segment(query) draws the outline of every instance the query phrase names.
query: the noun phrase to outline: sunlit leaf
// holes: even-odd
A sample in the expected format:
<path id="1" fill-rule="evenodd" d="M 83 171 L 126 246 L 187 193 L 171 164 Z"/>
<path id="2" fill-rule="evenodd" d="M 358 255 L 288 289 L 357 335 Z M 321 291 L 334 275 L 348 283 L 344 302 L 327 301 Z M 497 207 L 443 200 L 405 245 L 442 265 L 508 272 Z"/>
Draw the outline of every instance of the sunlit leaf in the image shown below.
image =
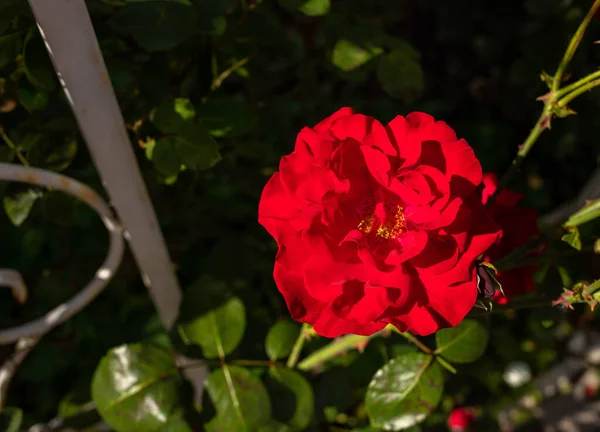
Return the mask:
<path id="1" fill-rule="evenodd" d="M 383 53 L 383 49 L 379 47 L 365 46 L 361 46 L 350 41 L 343 39 L 337 42 L 333 50 L 332 59 L 332 63 L 343 71 L 348 72 L 356 69 L 370 61 L 375 57 Z"/>
<path id="2" fill-rule="evenodd" d="M 4 196 L 3 201 L 4 209 L 11 222 L 16 226 L 22 225 L 29 215 L 35 203 L 42 195 L 42 193 L 33 189 L 28 189 L 28 190 L 20 192 L 12 196 Z"/>
<path id="3" fill-rule="evenodd" d="M 212 372 L 205 384 L 207 391 L 216 410 L 216 415 L 205 427 L 208 432 L 222 432 L 256 430 L 259 426 L 267 424 L 271 416 L 271 404 L 266 390 L 262 383 L 247 370 L 241 367 L 227 366 Z"/>
<path id="4" fill-rule="evenodd" d="M 124 345 L 111 349 L 101 361 L 95 372 L 91 386 L 92 398 L 104 420 L 118 432 L 157 432 L 163 430 L 166 425 L 180 414 L 181 410 L 179 395 L 181 380 L 174 360 L 169 352 L 157 346 L 139 344 Z"/>
<path id="5" fill-rule="evenodd" d="M 423 421 L 436 407 L 441 399 L 443 391 L 443 376 L 440 369 L 431 356 L 421 353 L 411 353 L 397 357 L 386 364 L 376 373 L 368 387 L 365 400 L 367 412 L 372 425 L 387 430 L 405 430 Z"/>
<path id="6" fill-rule="evenodd" d="M 569 228 L 567 232 L 561 237 L 561 240 L 568 244 L 572 247 L 577 250 L 581 250 L 582 244 L 579 229 L 575 227 L 573 228 Z"/>
<path id="7" fill-rule="evenodd" d="M 221 282 L 215 281 L 209 278 L 202 278 L 185 293 L 183 305 L 179 320 L 178 331 L 183 341 L 188 344 L 196 344 L 202 348 L 204 356 L 209 359 L 223 357 L 231 353 L 239 344 L 243 336 L 246 324 L 245 308 L 240 298 L 229 295 L 226 285 Z"/>

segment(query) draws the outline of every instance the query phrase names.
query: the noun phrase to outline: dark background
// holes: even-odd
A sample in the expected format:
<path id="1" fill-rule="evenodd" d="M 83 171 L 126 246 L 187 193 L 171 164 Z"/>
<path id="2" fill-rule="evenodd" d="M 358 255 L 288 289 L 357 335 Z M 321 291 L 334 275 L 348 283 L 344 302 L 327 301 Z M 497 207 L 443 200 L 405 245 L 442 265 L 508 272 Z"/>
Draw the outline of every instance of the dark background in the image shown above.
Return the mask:
<path id="1" fill-rule="evenodd" d="M 473 147 L 485 170 L 503 174 L 540 113 L 542 104 L 534 99 L 547 91 L 539 73 L 553 73 L 571 37 L 592 2 L 588 0 L 451 0 L 334 0 L 324 15 L 306 16 L 296 0 L 193 0 L 188 13 L 164 2 L 88 1 L 88 7 L 149 189 L 183 287 L 205 274 L 224 281 L 245 301 L 249 324 L 243 344 L 236 352 L 239 358 L 264 358 L 263 337 L 272 322 L 289 314 L 271 278 L 276 245 L 257 222 L 257 204 L 262 188 L 284 154 L 291 152 L 298 129 L 315 123 L 344 105 L 387 122 L 396 115 L 423 110 L 450 124 Z M 103 227 L 89 208 L 57 193 L 44 193 L 31 207 L 23 198 L 26 186 L 0 184 L 6 206 L 29 216 L 18 226 L 0 211 L 0 267 L 20 269 L 31 291 L 27 305 L 17 306 L 6 289 L 0 292 L 0 327 L 9 327 L 40 315 L 82 288 L 104 258 L 107 242 Z M 160 326 L 131 257 L 127 256 L 115 280 L 86 310 L 45 337 L 23 365 L 12 385 L 10 405 L 22 407 L 31 421 L 47 420 L 56 415 L 59 402 L 74 389 L 85 395 L 98 360 L 112 346 L 161 334 Z M 27 4 L 18 0 L 2 0 L 0 14 L 0 125 L 32 165 L 60 171 L 87 183 L 104 194 L 70 110 L 53 75 Z M 463 370 L 447 384 L 447 397 L 429 423 L 442 425 L 452 404 L 473 403 L 495 409 L 515 397 L 500 379 L 507 361 L 524 357 L 541 373 L 564 354 L 555 328 L 595 325 L 581 310 L 566 315 L 558 310 L 529 311 L 497 318 L 487 355 L 475 368 Z M 512 187 L 526 193 L 526 203 L 544 214 L 574 196 L 598 165 L 600 93 L 590 92 L 571 104 L 577 115 L 555 120 L 530 153 Z M 221 160 L 212 167 L 201 165 L 178 173 L 181 160 L 148 159 L 143 148 L 152 137 L 160 142 L 163 133 L 149 120 L 150 111 L 173 98 L 188 98 L 196 108 L 197 117 L 216 139 Z M 323 407 L 330 405 L 362 421 L 357 409 L 366 383 L 382 362 L 375 343 L 363 357 L 336 371 L 343 377 L 352 376 L 351 392 L 338 388 L 336 399 L 325 391 L 324 378 L 314 384 L 318 396 L 334 398 L 317 406 L 320 427 L 337 420 L 324 414 Z M 593 22 L 567 72 L 579 78 L 600 66 L 600 22 Z M 588 254 L 559 263 L 572 280 L 591 277 L 592 263 Z M 541 287 L 557 294 L 565 282 L 554 269 Z M 214 79 L 237 61 L 250 58 L 212 91 Z M 0 161 L 16 160 L 4 142 L 0 144 Z M 584 244 L 589 248 L 595 239 L 593 229 L 584 230 Z M 209 136 L 200 147 L 217 151 Z M 9 349 L 0 346 L 0 359 Z M 553 323 L 547 328 L 541 325 L 542 320 Z"/>

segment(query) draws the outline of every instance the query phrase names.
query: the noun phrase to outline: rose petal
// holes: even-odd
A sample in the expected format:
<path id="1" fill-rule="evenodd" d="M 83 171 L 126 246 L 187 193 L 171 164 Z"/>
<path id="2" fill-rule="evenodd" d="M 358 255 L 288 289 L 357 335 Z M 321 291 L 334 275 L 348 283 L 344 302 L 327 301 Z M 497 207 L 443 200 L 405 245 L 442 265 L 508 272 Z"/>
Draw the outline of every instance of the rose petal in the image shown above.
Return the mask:
<path id="1" fill-rule="evenodd" d="M 340 140 L 344 140 L 351 138 L 360 143 L 362 143 L 366 136 L 370 134 L 373 127 L 377 127 L 382 125 L 375 119 L 361 114 L 353 114 L 355 115 L 340 117 L 331 123 L 330 130 L 333 136 Z"/>
<path id="2" fill-rule="evenodd" d="M 387 308 L 390 304 L 390 300 L 388 297 L 388 290 L 384 287 L 374 285 L 370 282 L 364 283 L 357 281 L 347 283 L 344 287 L 343 294 L 333 302 L 332 308 L 337 315 L 344 318 L 350 319 L 362 324 L 367 324 L 376 320 Z"/>
<path id="3" fill-rule="evenodd" d="M 271 177 L 262 192 L 258 212 L 258 221 L 269 233 L 273 237 L 277 240 L 279 234 L 286 224 L 300 212 L 296 202 L 290 196 L 283 187 L 280 178 L 280 174 L 276 172 Z"/>
<path id="4" fill-rule="evenodd" d="M 473 193 L 482 181 L 482 169 L 480 164 L 474 153 L 473 149 L 468 145 L 466 141 L 462 139 L 454 142 L 446 142 L 442 147 L 446 161 L 446 165 L 447 169 L 446 173 L 450 181 L 451 191 L 452 195 L 463 197 Z"/>
<path id="5" fill-rule="evenodd" d="M 343 107 L 328 117 L 317 124 L 313 129 L 319 132 L 327 132 L 331 126 L 333 122 L 340 118 L 354 115 L 355 113 L 354 109 L 350 107 Z"/>
<path id="6" fill-rule="evenodd" d="M 423 305 L 416 305 L 406 315 L 388 320 L 390 323 L 400 327 L 408 328 L 414 335 L 427 336 L 441 329 L 458 325 L 473 307 L 477 296 L 477 289 L 474 279 L 475 275 L 473 271 L 471 280 L 451 287 L 440 282 L 437 277 L 423 277 L 423 283 L 427 291 L 427 302 Z"/>
<path id="7" fill-rule="evenodd" d="M 448 271 L 454 267 L 458 261 L 459 251 L 456 242 L 452 236 L 446 235 L 437 235 L 433 233 L 429 233 L 427 243 L 424 249 L 416 256 L 409 261 L 415 267 L 420 274 L 428 273 L 437 275 Z"/>

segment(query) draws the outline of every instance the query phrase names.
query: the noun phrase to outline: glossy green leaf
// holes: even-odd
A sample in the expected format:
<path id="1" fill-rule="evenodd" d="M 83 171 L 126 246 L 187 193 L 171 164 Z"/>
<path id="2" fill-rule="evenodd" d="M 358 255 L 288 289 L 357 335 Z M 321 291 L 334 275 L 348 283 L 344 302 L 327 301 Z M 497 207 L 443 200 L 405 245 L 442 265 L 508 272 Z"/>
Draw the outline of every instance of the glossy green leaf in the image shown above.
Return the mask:
<path id="1" fill-rule="evenodd" d="M 185 343 L 198 345 L 202 348 L 204 356 L 209 359 L 216 358 L 222 358 L 231 353 L 239 344 L 244 334 L 246 323 L 245 308 L 243 302 L 237 297 L 228 295 L 226 284 L 207 278 L 202 279 L 190 290 L 184 296 L 184 309 L 180 315 L 180 323 L 178 327 L 179 334 Z M 209 310 L 200 309 L 202 305 Z"/>
<path id="2" fill-rule="evenodd" d="M 198 107 L 198 117 L 202 123 L 210 132 L 214 137 L 234 137 L 241 136 L 249 132 L 257 122 L 257 117 L 255 112 L 245 101 L 238 99 L 221 97 L 209 100 Z"/>
<path id="3" fill-rule="evenodd" d="M 158 431 L 160 432 L 195 432 L 190 426 L 182 411 L 176 415 L 170 418 L 168 422 Z"/>
<path id="4" fill-rule="evenodd" d="M 4 432 L 19 432 L 21 429 L 21 425 L 23 421 L 23 413 L 21 409 L 12 407 L 8 407 L 0 411 L 0 430 Z"/>
<path id="5" fill-rule="evenodd" d="M 411 353 L 397 357 L 386 364 L 376 373 L 368 387 L 365 400 L 367 413 L 373 426 L 387 430 L 405 430 L 423 421 L 436 407 L 441 399 L 443 391 L 443 375 L 437 364 L 433 362 L 433 357 L 422 353 Z"/>
<path id="6" fill-rule="evenodd" d="M 157 432 L 163 430 L 170 420 L 178 416 L 181 411 L 179 396 L 181 381 L 174 359 L 168 351 L 152 345 L 147 345 L 139 344 L 124 345 L 111 349 L 102 359 L 94 374 L 91 386 L 92 398 L 104 420 L 118 432 Z"/>
<path id="7" fill-rule="evenodd" d="M 13 34 L 10 34 L 0 37 L 0 69 L 11 63 L 15 60 L 17 56 L 20 52 L 22 44 L 21 36 L 17 33 Z"/>
<path id="8" fill-rule="evenodd" d="M 346 72 L 352 71 L 364 65 L 383 52 L 383 49 L 379 47 L 369 46 L 362 46 L 347 40 L 343 39 L 337 42 L 333 50 L 332 59 L 332 63 L 340 69 Z"/>
<path id="9" fill-rule="evenodd" d="M 56 87 L 57 79 L 43 39 L 39 34 L 36 30 L 29 33 L 25 41 L 23 57 L 23 62 L 25 74 L 30 83 L 39 88 L 44 90 L 51 91 Z"/>
<path id="10" fill-rule="evenodd" d="M 478 321 L 471 319 L 465 319 L 456 327 L 439 330 L 436 334 L 436 342 L 437 346 L 436 353 L 440 354 L 446 359 L 452 362 L 459 363 L 469 363 L 474 361 L 483 355 L 487 347 L 489 336 L 487 329 Z"/>
<path id="11" fill-rule="evenodd" d="M 315 405 L 313 391 L 310 385 L 302 375 L 293 370 L 282 367 L 274 367 L 269 370 L 269 379 L 267 383 L 273 406 L 274 415 L 276 419 L 290 426 L 295 430 L 304 430 L 309 424 L 313 417 Z"/>
<path id="12" fill-rule="evenodd" d="M 569 229 L 561 238 L 561 240 L 568 244 L 572 247 L 577 250 L 581 250 L 582 244 L 579 229 L 575 227 Z"/>
<path id="13" fill-rule="evenodd" d="M 198 17 L 195 9 L 190 5 L 164 1 L 155 1 L 151 2 L 131 3 L 119 9 L 110 21 L 110 26 L 122 33 L 131 35 L 138 44 L 149 52 L 170 50 L 183 42 L 198 31 Z"/>
<path id="14" fill-rule="evenodd" d="M 289 320 L 282 320 L 273 325 L 269 330 L 266 337 L 265 348 L 269 359 L 275 360 L 287 357 L 290 353 L 298 337 L 300 330 L 300 326 Z"/>
<path id="15" fill-rule="evenodd" d="M 395 50 L 387 54 L 381 58 L 377 68 L 377 77 L 383 88 L 389 95 L 402 100 L 407 103 L 412 103 L 420 97 L 424 90 L 424 77 L 422 69 L 417 57 L 415 57 L 412 49 L 407 49 L 403 50 Z"/>
<path id="16" fill-rule="evenodd" d="M 11 222 L 16 226 L 22 225 L 29 215 L 35 203 L 42 195 L 42 193 L 33 189 L 29 189 L 25 191 L 20 192 L 13 196 L 4 196 L 3 201 L 4 209 Z"/>
<path id="17" fill-rule="evenodd" d="M 225 367 L 211 373 L 204 385 L 216 411 L 216 415 L 210 422 L 205 425 L 207 432 L 222 432 L 255 430 L 269 422 L 271 415 L 271 405 L 267 391 L 261 382 L 246 369 L 239 367 Z"/>

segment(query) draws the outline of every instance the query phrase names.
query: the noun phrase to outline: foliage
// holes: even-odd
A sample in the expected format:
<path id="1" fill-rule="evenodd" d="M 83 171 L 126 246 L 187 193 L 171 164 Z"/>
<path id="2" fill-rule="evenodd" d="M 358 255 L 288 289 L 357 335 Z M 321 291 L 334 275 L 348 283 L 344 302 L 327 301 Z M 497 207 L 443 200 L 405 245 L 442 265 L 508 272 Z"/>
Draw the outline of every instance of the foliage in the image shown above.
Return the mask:
<path id="1" fill-rule="evenodd" d="M 495 430 L 497 414 L 527 390 L 507 388 L 501 376 L 511 360 L 525 361 L 538 376 L 564 356 L 564 341 L 575 329 L 598 326 L 598 317 L 581 306 L 565 315 L 564 308 L 512 309 L 554 299 L 565 305 L 598 302 L 597 267 L 594 245 L 597 234 L 598 200 L 573 214 L 562 229 L 544 231 L 552 240 L 537 262 L 537 297 L 517 298 L 446 330 L 418 341 L 418 348 L 388 328 L 372 337 L 346 336 L 331 342 L 290 321 L 288 311 L 271 278 L 276 245 L 255 221 L 259 193 L 281 157 L 292 150 L 296 133 L 345 105 L 388 122 L 397 114 L 422 110 L 448 122 L 473 147 L 485 171 L 504 173 L 534 125 L 542 105 L 536 98 L 550 91 L 539 78 L 541 71 L 555 72 L 564 51 L 591 4 L 589 0 L 498 1 L 324 0 L 86 0 L 94 27 L 145 179 L 186 297 L 176 327 L 169 332 L 161 327 L 132 258 L 128 256 L 106 291 L 81 313 L 43 338 L 24 362 L 11 385 L 7 407 L 0 412 L 0 429 L 12 432 L 59 417 L 68 425 L 83 429 L 102 420 L 116 431 L 183 432 L 205 429 L 210 431 L 441 430 L 454 405 L 477 405 L 481 430 Z M 51 190 L 0 183 L 4 211 L 0 211 L 0 267 L 21 270 L 31 292 L 26 306 L 15 304 L 7 290 L 0 290 L 0 329 L 31 320 L 75 294 L 97 270 L 106 252 L 106 233 L 100 221 L 85 205 Z M 26 0 L 3 0 L 0 6 L 0 162 L 22 163 L 65 173 L 104 193 Z M 570 200 L 598 166 L 600 92 L 586 92 L 565 104 L 548 105 L 548 124 L 509 185 L 527 196 L 525 202 L 543 214 Z M 564 86 L 599 69 L 600 23 L 593 20 L 566 71 Z M 210 368 L 200 405 L 185 372 L 202 363 Z M 515 250 L 503 262 L 507 267 L 527 261 L 527 250 Z M 195 361 L 183 369 L 175 351 Z M 10 351 L 0 346 L 0 361 L 8 357 Z M 552 89 L 552 74 L 542 78 Z"/>

